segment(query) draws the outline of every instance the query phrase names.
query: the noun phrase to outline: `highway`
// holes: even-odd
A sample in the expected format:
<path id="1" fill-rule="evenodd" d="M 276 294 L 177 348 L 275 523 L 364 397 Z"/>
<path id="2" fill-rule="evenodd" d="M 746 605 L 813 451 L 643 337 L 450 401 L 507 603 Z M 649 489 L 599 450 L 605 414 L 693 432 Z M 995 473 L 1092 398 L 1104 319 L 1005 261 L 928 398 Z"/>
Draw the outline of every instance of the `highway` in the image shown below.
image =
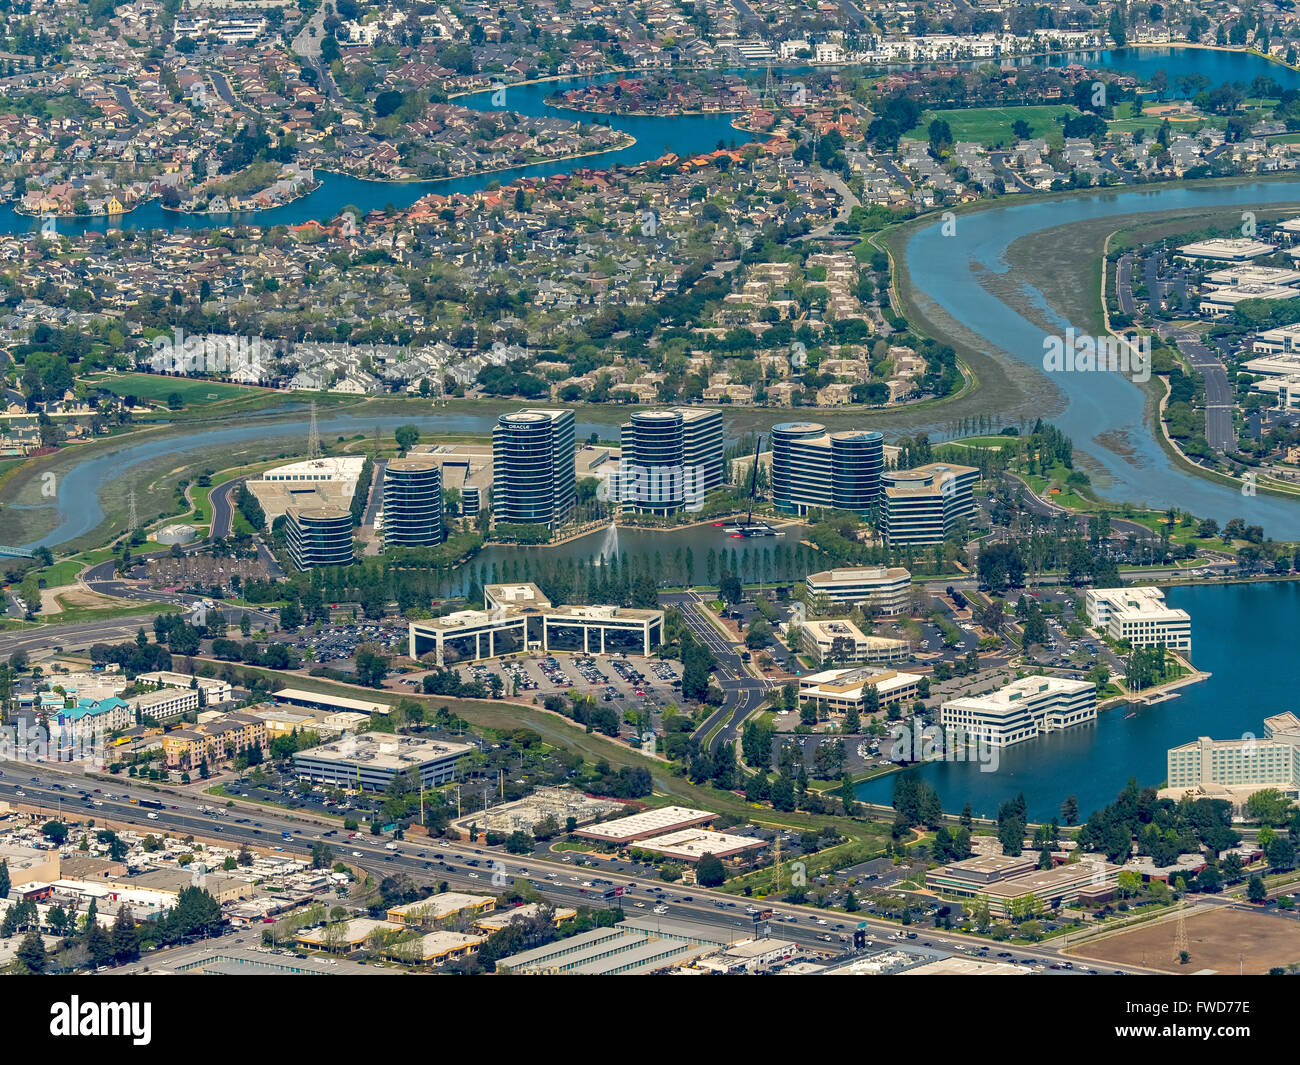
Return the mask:
<path id="1" fill-rule="evenodd" d="M 778 915 L 796 918 L 795 923 L 772 919 L 770 935 L 813 949 L 838 953 L 839 947 L 816 937 L 847 935 L 859 924 L 865 925 L 876 949 L 905 945 L 894 938 L 901 928 L 896 922 L 777 901 L 758 902 L 697 886 L 669 885 L 655 877 L 629 874 L 609 867 L 624 864 L 616 859 L 590 855 L 595 867 L 578 867 L 550 854 L 519 856 L 461 841 L 430 839 L 400 840 L 390 852 L 387 837 L 358 834 L 350 839 L 334 821 L 234 801 L 232 808 L 221 807 L 221 800 L 192 789 L 151 790 L 104 774 L 91 775 L 46 763 L 27 764 L 10 761 L 0 777 L 0 798 L 47 816 L 88 819 L 146 832 L 181 834 L 235 849 L 241 844 L 264 851 L 277 849 L 306 856 L 315 842 L 327 842 L 337 858 L 382 878 L 402 871 L 417 881 L 447 881 L 452 888 L 491 895 L 503 888 L 501 877 L 526 878 L 553 904 L 604 906 L 603 891 L 612 885 L 595 883 L 598 877 L 630 890 L 622 902 L 629 915 L 640 911 L 635 902 L 646 901 L 645 916 L 653 916 L 652 907 L 660 900 L 669 907 L 665 918 L 693 921 L 744 939 L 753 936 L 753 918 L 745 913 L 746 904 L 770 908 Z M 992 956 L 996 944 L 957 933 L 917 929 L 907 948 L 968 955 L 984 945 Z M 1010 948 L 1016 959 L 1046 966 L 1062 959 L 1059 943 Z M 128 801 L 131 797 L 157 799 L 165 808 L 152 812 Z M 102 806 L 85 806 L 78 793 L 88 791 Z M 203 805 L 220 807 L 219 816 L 199 810 Z M 280 838 L 285 831 L 292 833 L 292 843 Z"/>

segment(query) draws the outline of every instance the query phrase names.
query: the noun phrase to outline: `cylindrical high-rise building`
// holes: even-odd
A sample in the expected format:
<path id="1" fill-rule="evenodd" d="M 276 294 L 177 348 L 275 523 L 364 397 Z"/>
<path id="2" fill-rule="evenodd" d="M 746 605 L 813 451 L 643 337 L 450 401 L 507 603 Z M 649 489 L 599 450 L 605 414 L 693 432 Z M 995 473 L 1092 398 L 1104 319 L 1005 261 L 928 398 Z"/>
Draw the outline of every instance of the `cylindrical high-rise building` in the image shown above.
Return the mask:
<path id="1" fill-rule="evenodd" d="M 493 498 L 494 518 L 497 523 L 546 525 L 553 530 L 571 516 L 576 496 L 574 416 L 569 410 L 525 410 L 501 415 L 493 431 Z"/>
<path id="2" fill-rule="evenodd" d="M 810 445 L 825 438 L 826 427 L 816 422 L 788 422 L 774 425 L 771 430 L 772 452 L 771 484 L 773 503 L 778 509 L 798 513 L 804 513 L 808 506 L 830 507 L 831 499 L 826 482 L 828 474 L 826 456 Z"/>
<path id="3" fill-rule="evenodd" d="M 440 544 L 444 538 L 441 467 L 434 459 L 421 456 L 391 459 L 384 470 L 383 493 L 383 535 L 386 546 L 424 546 Z"/>
<path id="4" fill-rule="evenodd" d="M 771 480 L 774 506 L 782 510 L 803 514 L 813 509 L 843 510 L 865 515 L 879 502 L 883 464 L 883 437 L 879 432 L 850 430 L 830 433 L 819 423 L 780 423 L 772 428 L 772 465 Z"/>
<path id="5" fill-rule="evenodd" d="M 851 511 L 860 514 L 867 514 L 879 501 L 883 468 L 883 436 L 878 431 L 849 431 L 831 433 L 831 489 L 834 509 Z"/>
<path id="6" fill-rule="evenodd" d="M 286 546 L 293 563 L 301 570 L 319 566 L 350 564 L 353 560 L 353 529 L 351 512 L 333 507 L 296 508 L 291 506 L 286 512 Z"/>
<path id="7" fill-rule="evenodd" d="M 621 428 L 621 453 L 618 500 L 626 507 L 648 513 L 669 514 L 685 509 L 698 509 L 709 492 L 722 486 L 723 433 L 721 413 L 715 409 L 683 407 L 637 412 Z"/>

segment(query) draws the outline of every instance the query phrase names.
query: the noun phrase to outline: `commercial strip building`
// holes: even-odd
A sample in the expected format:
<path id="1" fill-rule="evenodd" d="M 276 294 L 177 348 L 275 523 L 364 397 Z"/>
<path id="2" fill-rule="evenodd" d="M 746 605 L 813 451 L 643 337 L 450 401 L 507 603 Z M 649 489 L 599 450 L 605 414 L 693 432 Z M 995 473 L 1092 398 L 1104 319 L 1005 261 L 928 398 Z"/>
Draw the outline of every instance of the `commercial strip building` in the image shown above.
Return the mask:
<path id="1" fill-rule="evenodd" d="M 1091 858 L 1039 870 L 1035 858 L 1000 856 L 979 856 L 931 869 L 926 874 L 926 887 L 943 896 L 958 899 L 981 899 L 987 901 L 991 916 L 1001 918 L 1022 915 L 1016 911 L 1032 908 L 1050 910 L 1078 903 L 1081 894 L 1093 895 L 1115 889 L 1121 867 Z"/>
<path id="2" fill-rule="evenodd" d="M 621 428 L 621 458 L 617 479 L 616 498 L 626 510 L 665 515 L 701 506 L 708 493 L 721 487 L 723 482 L 723 430 L 721 414 L 717 409 L 683 407 L 636 412 Z"/>
<path id="3" fill-rule="evenodd" d="M 911 657 L 910 645 L 905 640 L 865 635 L 853 622 L 846 619 L 808 620 L 798 624 L 798 639 L 800 648 L 814 658 L 819 665 L 831 662 L 843 665 L 905 661 Z"/>
<path id="4" fill-rule="evenodd" d="M 1227 798 L 1239 805 L 1253 792 L 1266 788 L 1275 788 L 1291 798 L 1300 798 L 1300 717 L 1288 711 L 1265 718 L 1263 738 L 1248 734 L 1239 738 L 1220 740 L 1203 737 L 1167 750 L 1166 788 L 1160 794 L 1178 798 L 1189 789 L 1209 797 Z"/>
<path id="5" fill-rule="evenodd" d="M 565 410 L 528 409 L 501 415 L 493 431 L 494 520 L 498 523 L 544 525 L 553 530 L 570 518 L 574 507 L 576 491 L 575 466 L 575 432 L 573 411 Z"/>
<path id="6" fill-rule="evenodd" d="M 428 787 L 449 782 L 456 776 L 458 760 L 478 748 L 473 744 L 437 741 L 367 732 L 294 753 L 294 772 L 297 777 L 318 783 L 365 790 L 384 790 L 399 773 L 408 772 L 416 786 Z"/>
<path id="7" fill-rule="evenodd" d="M 916 698 L 922 675 L 889 670 L 879 671 L 869 667 L 825 670 L 799 679 L 799 698 L 801 704 L 811 703 L 824 705 L 831 714 L 844 714 L 851 708 L 863 714 L 868 712 L 868 689 L 875 688 L 881 709 L 895 702 L 902 702 Z"/>
<path id="8" fill-rule="evenodd" d="M 842 510 L 866 516 L 879 501 L 884 460 L 883 436 L 878 432 L 853 430 L 829 432 L 823 424 L 812 422 L 785 422 L 772 427 L 771 487 L 773 504 L 778 510 L 803 515 L 814 509 Z"/>
<path id="9" fill-rule="evenodd" d="M 384 546 L 415 547 L 437 545 L 444 540 L 442 471 L 440 464 L 425 455 L 391 459 L 383 470 L 383 514 L 382 525 Z"/>
<path id="10" fill-rule="evenodd" d="M 486 609 L 457 611 L 442 617 L 408 623 L 408 652 L 415 659 L 432 652 L 439 667 L 459 661 L 477 661 L 530 650 L 543 652 L 568 651 L 590 654 L 629 653 L 648 656 L 663 640 L 663 611 L 603 605 L 554 606 L 534 583 L 491 585 L 484 587 Z"/>
<path id="11" fill-rule="evenodd" d="M 582 826 L 623 811 L 625 806 L 616 800 L 595 798 L 569 787 L 539 787 L 527 797 L 470 813 L 449 823 L 448 832 L 467 840 L 472 831 L 499 832 L 508 835 L 518 830 L 532 835 L 535 827 L 544 822 L 553 822 L 562 832 L 571 818 L 576 826 Z"/>
<path id="12" fill-rule="evenodd" d="M 386 715 L 392 712 L 391 704 L 367 700 L 363 700 L 323 693 L 291 688 L 284 688 L 272 694 L 270 698 L 277 707 L 298 707 L 329 712 L 359 713 L 367 715 Z"/>
<path id="13" fill-rule="evenodd" d="M 595 929 L 499 960 L 496 971 L 530 975 L 544 974 L 603 975 L 646 974 L 686 966 L 697 958 L 716 952 L 720 942 L 700 938 L 693 930 L 681 933 L 646 928 L 625 922 L 613 927 Z"/>
<path id="14" fill-rule="evenodd" d="M 738 858 L 761 850 L 768 845 L 765 840 L 699 828 L 689 828 L 645 839 L 637 843 L 638 849 L 661 854 L 664 858 L 693 863 L 710 856 L 725 860 Z"/>
<path id="15" fill-rule="evenodd" d="M 911 585 L 911 573 L 903 567 L 876 566 L 836 569 L 809 574 L 806 579 L 807 590 L 811 596 L 825 596 L 833 602 L 858 604 L 880 615 L 897 615 L 903 613 L 910 605 Z"/>
<path id="16" fill-rule="evenodd" d="M 716 813 L 710 811 L 672 806 L 648 810 L 613 820 L 580 828 L 574 835 L 598 842 L 620 846 L 682 830 L 706 825 L 717 817 Z"/>
<path id="17" fill-rule="evenodd" d="M 1004 747 L 1047 733 L 1095 721 L 1097 712 L 1096 685 L 1091 681 L 1045 676 L 1029 676 L 1014 681 L 988 695 L 958 698 L 942 703 L 939 724 L 956 728 L 969 742 L 982 741 L 992 746 Z"/>
<path id="18" fill-rule="evenodd" d="M 1117 641 L 1126 640 L 1134 647 L 1151 647 L 1163 644 L 1171 650 L 1191 653 L 1190 615 L 1186 611 L 1166 606 L 1164 591 L 1155 587 L 1142 586 L 1086 590 L 1085 609 L 1090 627 Z"/>
<path id="19" fill-rule="evenodd" d="M 979 469 L 955 464 L 932 463 L 911 469 L 886 472 L 882 478 L 881 533 L 890 545 L 910 544 L 923 545 L 942 543 L 959 521 L 970 519 L 974 512 L 973 487 L 979 476 Z"/>
<path id="20" fill-rule="evenodd" d="M 474 916 L 492 909 L 496 902 L 495 896 L 482 896 L 452 891 L 448 891 L 420 900 L 395 906 L 387 910 L 386 919 L 394 925 L 419 927 L 422 923 L 438 921 L 462 914 Z"/>
<path id="21" fill-rule="evenodd" d="M 353 561 L 353 524 L 350 510 L 336 507 L 317 507 L 303 508 L 291 507 L 285 513 L 286 523 L 285 527 L 286 547 L 291 560 L 300 571 L 320 566 L 347 565 Z"/>

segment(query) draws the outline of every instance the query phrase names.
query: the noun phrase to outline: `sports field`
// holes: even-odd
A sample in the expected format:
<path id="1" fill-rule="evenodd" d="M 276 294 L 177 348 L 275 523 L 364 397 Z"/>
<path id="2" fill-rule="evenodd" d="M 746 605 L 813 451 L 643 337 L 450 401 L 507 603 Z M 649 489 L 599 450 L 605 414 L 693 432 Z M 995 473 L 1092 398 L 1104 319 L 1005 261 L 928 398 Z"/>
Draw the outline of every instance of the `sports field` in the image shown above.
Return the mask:
<path id="1" fill-rule="evenodd" d="M 165 403 L 173 393 L 179 394 L 186 406 L 197 404 L 216 402 L 259 391 L 254 388 L 218 382 L 138 373 L 129 373 L 110 376 L 99 376 L 88 379 L 88 383 L 108 390 L 119 396 L 133 395 L 144 402 Z"/>
<path id="2" fill-rule="evenodd" d="M 1075 117 L 1079 112 L 1072 105 L 1030 105 L 1017 107 L 993 108 L 951 109 L 924 112 L 919 125 L 903 135 L 906 139 L 928 140 L 930 123 L 937 118 L 948 122 L 954 141 L 976 141 L 988 147 L 1012 147 L 1017 139 L 1012 131 L 1013 124 L 1020 119 L 1031 127 L 1031 138 L 1045 137 L 1050 144 L 1059 146 L 1063 140 L 1059 118 Z"/>

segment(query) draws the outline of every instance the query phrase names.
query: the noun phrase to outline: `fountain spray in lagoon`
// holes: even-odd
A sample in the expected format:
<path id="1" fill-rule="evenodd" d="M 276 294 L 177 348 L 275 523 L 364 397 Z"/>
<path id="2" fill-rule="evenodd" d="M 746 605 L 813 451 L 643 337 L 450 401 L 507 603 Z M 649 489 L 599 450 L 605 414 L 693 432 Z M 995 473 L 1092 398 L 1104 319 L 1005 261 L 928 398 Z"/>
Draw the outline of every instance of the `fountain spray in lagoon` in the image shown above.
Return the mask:
<path id="1" fill-rule="evenodd" d="M 608 561 L 617 558 L 619 538 L 617 524 L 612 520 L 601 543 L 598 555 L 592 564 L 599 565 L 606 565 Z"/>

